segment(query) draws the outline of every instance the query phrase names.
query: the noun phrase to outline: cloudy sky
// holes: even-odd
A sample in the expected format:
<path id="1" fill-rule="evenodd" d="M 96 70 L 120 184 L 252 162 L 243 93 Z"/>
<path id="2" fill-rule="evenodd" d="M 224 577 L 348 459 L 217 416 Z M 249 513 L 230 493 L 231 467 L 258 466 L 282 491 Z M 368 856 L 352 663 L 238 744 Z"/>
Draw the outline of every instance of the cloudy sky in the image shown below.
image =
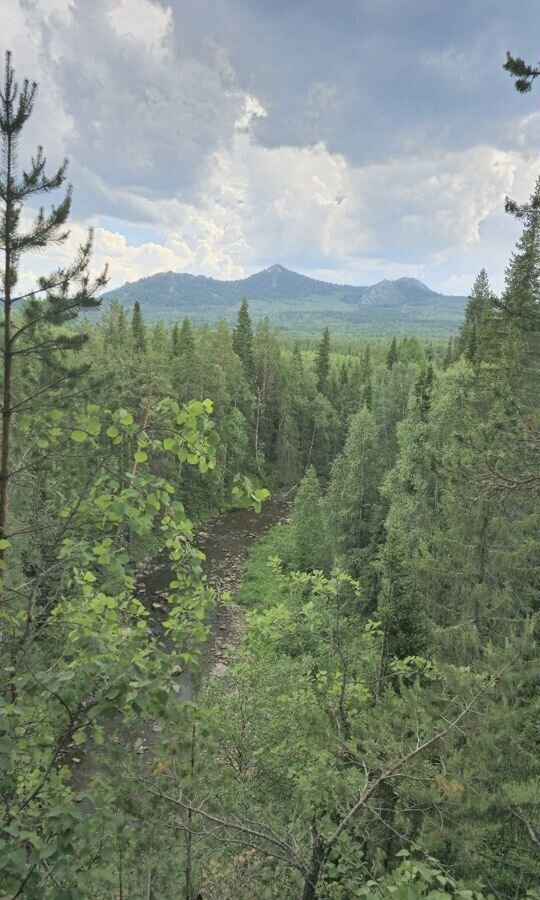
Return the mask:
<path id="1" fill-rule="evenodd" d="M 316 277 L 359 285 L 409 274 L 444 292 L 467 293 L 478 270 L 484 265 L 498 289 L 517 234 L 516 224 L 502 212 L 505 194 L 525 200 L 540 170 L 540 91 L 519 97 L 502 67 L 507 49 L 535 63 L 540 55 L 540 4 L 534 0 L 279 0 L 2 0 L 1 50 L 12 48 L 17 75 L 39 81 L 40 96 L 22 150 L 42 142 L 52 165 L 68 155 L 75 192 L 72 246 L 89 223 L 96 227 L 96 264 L 109 260 L 112 286 L 158 271 L 175 270 L 233 279 L 278 262 Z M 45 261 L 27 260 L 26 276 L 40 271 Z"/>

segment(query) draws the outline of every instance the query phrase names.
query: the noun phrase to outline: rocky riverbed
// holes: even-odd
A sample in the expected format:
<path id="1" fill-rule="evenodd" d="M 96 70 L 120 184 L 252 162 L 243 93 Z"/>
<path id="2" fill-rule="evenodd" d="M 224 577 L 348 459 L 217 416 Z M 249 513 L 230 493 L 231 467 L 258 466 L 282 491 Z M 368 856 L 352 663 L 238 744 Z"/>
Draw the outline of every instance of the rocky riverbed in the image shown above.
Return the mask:
<path id="1" fill-rule="evenodd" d="M 287 520 L 291 504 L 291 494 L 266 501 L 260 513 L 247 509 L 227 511 L 211 519 L 200 528 L 196 536 L 196 544 L 205 553 L 204 572 L 209 586 L 217 592 L 218 602 L 212 617 L 212 628 L 203 650 L 206 671 L 218 675 L 226 674 L 226 659 L 229 655 L 230 648 L 238 644 L 243 630 L 243 617 L 240 608 L 231 600 L 224 602 L 218 598 L 227 591 L 233 598 L 240 584 L 250 548 L 274 526 Z M 168 566 L 157 563 L 141 574 L 138 586 L 141 598 L 153 615 L 154 626 L 158 630 L 160 620 L 166 611 L 166 602 L 172 574 Z"/>

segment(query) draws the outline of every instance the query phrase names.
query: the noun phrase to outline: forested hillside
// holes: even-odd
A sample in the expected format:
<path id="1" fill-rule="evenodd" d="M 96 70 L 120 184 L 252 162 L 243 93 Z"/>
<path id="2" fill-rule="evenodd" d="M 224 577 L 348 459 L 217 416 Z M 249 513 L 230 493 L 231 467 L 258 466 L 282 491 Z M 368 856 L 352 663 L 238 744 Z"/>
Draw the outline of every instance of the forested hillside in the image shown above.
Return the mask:
<path id="1" fill-rule="evenodd" d="M 394 281 L 384 280 L 370 286 L 356 286 L 330 283 L 306 277 L 277 264 L 246 278 L 234 281 L 226 281 L 174 272 L 156 274 L 105 293 L 103 299 L 105 305 L 114 300 L 129 308 L 135 301 L 139 302 L 148 322 L 162 320 L 171 324 L 188 314 L 194 323 L 214 323 L 221 317 L 233 323 L 242 299 L 248 299 L 254 321 L 270 317 L 274 325 L 284 330 L 309 333 L 316 327 L 329 327 L 365 335 L 410 334 L 444 336 L 457 331 L 462 322 L 466 297 L 440 295 L 415 278 L 400 278 Z"/>
<path id="2" fill-rule="evenodd" d="M 0 98 L 2 294 L 2 442 L 0 460 L 0 898 L 35 900 L 415 900 L 533 900 L 540 897 L 540 540 L 540 180 L 527 203 L 506 203 L 523 228 L 498 297 L 483 269 L 472 287 L 461 329 L 444 343 L 412 335 L 370 339 L 321 329 L 296 342 L 280 334 L 271 318 L 253 322 L 251 304 L 244 300 L 233 322 L 198 326 L 187 316 L 173 324 L 149 321 L 141 304 L 99 306 L 108 273 L 92 275 L 92 232 L 71 263 L 42 277 L 28 293 L 19 287 L 20 263 L 30 251 L 49 251 L 66 240 L 71 198 L 65 164 L 50 174 L 41 148 L 27 167 L 17 163 L 18 139 L 34 109 L 37 87 L 26 81 L 17 89 L 9 54 Z M 206 579 L 204 541 L 227 539 L 227 511 L 274 503 L 278 523 L 253 545 L 244 573 L 232 550 L 223 555 L 221 583 Z M 55 204 L 32 219 L 28 213 L 52 192 Z"/>

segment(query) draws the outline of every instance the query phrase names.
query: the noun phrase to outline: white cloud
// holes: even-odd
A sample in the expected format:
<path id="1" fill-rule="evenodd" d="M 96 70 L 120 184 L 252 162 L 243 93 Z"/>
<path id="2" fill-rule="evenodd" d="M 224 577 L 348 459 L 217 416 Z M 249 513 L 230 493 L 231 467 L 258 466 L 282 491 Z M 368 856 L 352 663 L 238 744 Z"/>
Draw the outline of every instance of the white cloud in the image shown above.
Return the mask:
<path id="1" fill-rule="evenodd" d="M 118 34 L 133 40 L 156 52 L 161 49 L 173 26 L 173 13 L 170 7 L 162 8 L 147 0 L 121 0 L 120 4 L 112 8 L 109 13 L 109 18 Z"/>
<path id="2" fill-rule="evenodd" d="M 473 285 L 478 273 L 469 272 L 452 275 L 442 281 L 439 285 L 439 289 L 441 293 L 445 293 L 451 295 L 468 296 L 472 289 Z"/>
<path id="3" fill-rule="evenodd" d="M 322 144 L 309 148 L 262 148 L 253 143 L 245 126 L 237 134 L 232 146 L 216 153 L 204 184 L 200 204 L 184 203 L 179 196 L 158 200 L 131 193 L 117 192 L 119 205 L 129 203 L 133 219 L 144 223 L 151 222 L 166 235 L 162 244 L 155 241 L 133 245 L 120 233 L 97 227 L 95 251 L 96 265 L 109 261 L 112 286 L 163 270 L 188 271 L 225 278 L 239 277 L 270 262 L 302 257 L 306 268 L 322 277 L 354 282 L 406 275 L 420 277 L 458 251 L 466 253 L 480 240 L 479 224 L 501 206 L 504 193 L 511 191 L 518 157 L 486 146 L 440 156 L 408 156 L 379 165 L 354 168 L 339 154 L 331 154 Z M 78 225 L 64 253 L 72 253 L 83 232 Z M 443 288 L 458 290 L 449 279 Z"/>
<path id="4" fill-rule="evenodd" d="M 445 149 L 421 141 L 420 117 L 399 132 L 401 152 L 381 162 L 360 164 L 316 137 L 344 127 L 340 115 L 347 115 L 347 95 L 338 71 L 324 69 L 302 87 L 304 109 L 287 111 L 306 125 L 304 145 L 280 145 L 279 110 L 271 91 L 258 91 L 257 77 L 241 79 L 238 47 L 204 24 L 213 4 L 204 2 L 197 27 L 197 2 L 184 4 L 194 21 L 183 22 L 181 0 L 37 0 L 7 4 L 2 25 L 14 50 L 19 76 L 36 74 L 42 84 L 38 106 L 28 129 L 32 144 L 42 137 L 52 164 L 66 153 L 71 157 L 79 220 L 70 247 L 81 237 L 85 221 L 96 223 L 96 263 L 110 260 L 112 285 L 167 269 L 235 278 L 275 261 L 297 261 L 298 267 L 326 277 L 356 282 L 409 274 L 427 279 L 436 271 L 440 286 L 453 284 L 445 267 L 456 266 L 467 280 L 475 267 L 473 255 L 483 247 L 482 226 L 502 206 L 505 193 L 525 199 L 540 161 L 525 148 L 540 145 L 540 114 L 523 116 L 518 129 L 504 131 L 505 150 L 486 140 L 463 149 Z M 421 70 L 445 79 L 459 71 L 469 85 L 483 79 L 486 41 L 475 42 L 471 53 L 440 45 L 421 56 Z M 152 228 L 164 238 L 134 245 L 120 232 L 98 226 L 106 216 Z M 355 124 L 360 138 L 378 126 L 374 115 Z M 258 143 L 261 124 L 273 134 L 268 147 Z M 36 273 L 51 267 L 31 258 L 28 267 Z M 496 245 L 501 272 L 509 252 Z M 393 124 L 391 107 L 381 116 Z M 381 147 L 380 159 L 394 150 Z M 237 37 L 253 41 L 253 33 Z"/>

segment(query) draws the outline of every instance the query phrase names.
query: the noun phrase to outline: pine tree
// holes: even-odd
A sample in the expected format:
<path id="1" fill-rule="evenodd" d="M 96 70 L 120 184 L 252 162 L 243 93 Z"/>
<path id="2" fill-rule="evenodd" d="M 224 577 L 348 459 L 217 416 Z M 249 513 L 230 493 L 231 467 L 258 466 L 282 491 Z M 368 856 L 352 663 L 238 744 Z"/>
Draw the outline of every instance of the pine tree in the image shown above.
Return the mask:
<path id="1" fill-rule="evenodd" d="M 131 327 L 134 345 L 137 350 L 144 353 L 146 348 L 146 341 L 145 328 L 140 303 L 136 299 L 133 309 Z"/>
<path id="2" fill-rule="evenodd" d="M 233 331 L 233 349 L 242 362 L 245 374 L 249 383 L 253 384 L 255 380 L 255 367 L 254 344 L 253 330 L 249 310 L 248 301 L 243 298 L 238 315 L 236 326 Z"/>
<path id="3" fill-rule="evenodd" d="M 540 75 L 540 68 L 531 66 L 519 57 L 514 57 L 507 51 L 506 61 L 503 67 L 515 80 L 515 88 L 520 93 L 527 93 L 531 91 L 533 83 Z"/>
<path id="4" fill-rule="evenodd" d="M 325 393 L 328 385 L 328 378 L 330 370 L 330 333 L 327 326 L 324 330 L 323 335 L 317 350 L 315 362 L 315 370 L 317 378 L 317 388 L 320 393 Z"/>
<path id="5" fill-rule="evenodd" d="M 71 265 L 39 278 L 37 288 L 27 293 L 17 294 L 19 264 L 24 253 L 39 251 L 67 240 L 70 232 L 65 228 L 71 208 L 72 188 L 68 186 L 63 200 L 47 214 L 41 208 L 29 229 L 20 227 L 24 203 L 62 187 L 66 181 L 67 160 L 50 176 L 46 174 L 46 159 L 40 145 L 27 171 L 17 172 L 17 153 L 20 134 L 32 114 L 38 86 L 25 80 L 20 92 L 15 78 L 9 51 L 6 56 L 3 88 L 0 92 L 0 143 L 1 147 L 0 198 L 2 213 L 0 220 L 0 242 L 5 257 L 1 283 L 3 311 L 3 383 L 0 476 L 0 541 L 8 531 L 8 508 L 10 483 L 12 478 L 12 451 L 17 412 L 14 406 L 15 377 L 17 368 L 23 361 L 36 360 L 50 373 L 35 395 L 17 398 L 16 407 L 28 414 L 37 402 L 43 408 L 49 391 L 55 391 L 81 373 L 80 367 L 67 368 L 61 359 L 64 351 L 80 349 L 87 339 L 87 335 L 62 332 L 62 326 L 76 318 L 79 312 L 100 305 L 95 295 L 106 283 L 106 271 L 93 281 L 89 274 L 93 234 L 91 230 Z"/>

